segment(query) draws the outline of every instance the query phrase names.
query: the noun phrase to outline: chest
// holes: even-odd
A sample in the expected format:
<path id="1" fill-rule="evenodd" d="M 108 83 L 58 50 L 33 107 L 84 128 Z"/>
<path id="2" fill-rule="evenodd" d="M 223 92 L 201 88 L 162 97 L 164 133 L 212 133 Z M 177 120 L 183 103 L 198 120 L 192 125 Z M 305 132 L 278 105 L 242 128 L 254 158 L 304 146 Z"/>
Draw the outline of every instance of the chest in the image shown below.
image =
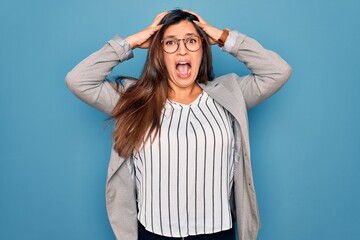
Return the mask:
<path id="1" fill-rule="evenodd" d="M 232 117 L 230 113 L 213 99 L 204 93 L 190 105 L 184 105 L 169 101 L 166 104 L 162 112 L 161 125 L 159 132 L 151 136 L 134 156 L 136 166 L 138 171 L 144 171 L 147 165 L 153 165 L 157 171 L 166 171 L 170 168 L 186 174 L 187 170 L 189 164 L 199 164 L 215 167 L 223 162 L 231 161 L 232 150 L 234 145 L 234 133 L 232 125 Z"/>

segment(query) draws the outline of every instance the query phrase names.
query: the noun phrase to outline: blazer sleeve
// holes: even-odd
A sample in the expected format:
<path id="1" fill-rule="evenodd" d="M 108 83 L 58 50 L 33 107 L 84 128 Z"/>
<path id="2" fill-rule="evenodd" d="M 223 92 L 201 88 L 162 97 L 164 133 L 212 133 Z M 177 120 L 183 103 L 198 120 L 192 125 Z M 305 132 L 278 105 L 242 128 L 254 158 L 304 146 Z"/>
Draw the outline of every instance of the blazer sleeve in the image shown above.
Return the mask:
<path id="1" fill-rule="evenodd" d="M 248 109 L 253 107 L 260 103 L 278 91 L 287 81 L 290 78 L 292 70 L 288 63 L 282 59 L 279 55 L 272 51 L 266 49 L 255 40 L 247 36 L 236 31 L 231 31 L 222 50 L 228 52 L 246 65 L 247 68 L 251 70 L 251 74 L 242 77 L 236 76 L 236 80 L 240 86 Z"/>
<path id="2" fill-rule="evenodd" d="M 133 53 L 129 44 L 118 36 L 117 36 L 112 39 L 103 47 L 86 58 L 73 68 L 66 76 L 65 81 L 68 88 L 80 99 L 86 103 L 109 115 L 110 115 L 120 96 L 117 90 L 116 83 L 108 80 L 106 78 L 111 72 L 113 68 L 121 62 L 133 57 Z M 125 89 L 130 82 L 129 81 L 124 81 Z"/>

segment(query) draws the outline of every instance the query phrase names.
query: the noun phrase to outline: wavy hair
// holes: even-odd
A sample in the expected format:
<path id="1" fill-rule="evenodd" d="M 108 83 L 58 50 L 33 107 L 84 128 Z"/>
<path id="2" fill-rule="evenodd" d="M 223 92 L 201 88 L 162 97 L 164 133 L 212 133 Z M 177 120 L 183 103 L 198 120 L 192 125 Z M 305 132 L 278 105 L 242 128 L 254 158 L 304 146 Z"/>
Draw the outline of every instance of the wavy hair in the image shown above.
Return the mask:
<path id="1" fill-rule="evenodd" d="M 205 83 L 209 80 L 213 80 L 214 76 L 213 73 L 211 48 L 206 33 L 193 22 L 194 20 L 198 21 L 198 18 L 194 15 L 181 10 L 172 10 L 159 22 L 163 25 L 160 30 L 151 37 L 146 60 L 142 73 L 136 83 L 125 90 L 118 88 L 120 98 L 113 110 L 111 116 L 115 120 L 115 124 L 113 134 L 114 149 L 118 152 L 121 157 L 128 158 L 134 150 L 138 150 L 141 146 L 143 142 L 147 141 L 152 133 L 158 134 L 160 127 L 160 123 L 161 113 L 167 99 L 169 87 L 168 82 L 169 76 L 164 61 L 164 52 L 162 48 L 161 43 L 165 30 L 170 26 L 183 21 L 188 21 L 193 23 L 199 36 L 204 38 L 202 46 L 203 51 L 202 60 L 197 77 L 197 81 L 201 83 Z"/>

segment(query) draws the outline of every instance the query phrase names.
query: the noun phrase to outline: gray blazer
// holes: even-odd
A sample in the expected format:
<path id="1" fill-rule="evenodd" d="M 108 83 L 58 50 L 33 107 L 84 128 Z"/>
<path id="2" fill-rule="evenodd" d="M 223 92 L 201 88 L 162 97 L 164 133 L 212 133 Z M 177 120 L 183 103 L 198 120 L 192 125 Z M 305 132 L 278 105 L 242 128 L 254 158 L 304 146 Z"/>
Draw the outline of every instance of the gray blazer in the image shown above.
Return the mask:
<path id="1" fill-rule="evenodd" d="M 234 184 L 234 199 L 235 205 L 233 211 L 236 216 L 238 239 L 243 240 L 251 240 L 256 239 L 260 226 L 260 222 L 251 166 L 247 110 L 263 101 L 275 93 L 284 85 L 291 75 L 291 68 L 279 55 L 262 47 L 258 42 L 236 31 L 231 31 L 223 49 L 245 64 L 253 72 L 246 76 L 240 77 L 235 74 L 230 74 L 219 77 L 205 84 L 200 84 L 204 91 L 230 112 L 234 118 L 235 153 Z M 78 97 L 85 102 L 106 113 L 110 114 L 119 99 L 119 93 L 115 90 L 113 82 L 106 80 L 106 76 L 110 74 L 113 68 L 119 63 L 132 57 L 132 51 L 127 43 L 119 37 L 115 37 L 102 48 L 82 61 L 71 71 L 66 75 L 66 83 L 69 89 Z M 133 164 L 130 160 L 121 158 L 112 147 L 108 170 L 106 190 L 106 206 L 110 223 L 117 239 L 132 240 L 137 240 L 137 212 Z M 124 84 L 125 89 L 134 81 L 126 80 Z"/>

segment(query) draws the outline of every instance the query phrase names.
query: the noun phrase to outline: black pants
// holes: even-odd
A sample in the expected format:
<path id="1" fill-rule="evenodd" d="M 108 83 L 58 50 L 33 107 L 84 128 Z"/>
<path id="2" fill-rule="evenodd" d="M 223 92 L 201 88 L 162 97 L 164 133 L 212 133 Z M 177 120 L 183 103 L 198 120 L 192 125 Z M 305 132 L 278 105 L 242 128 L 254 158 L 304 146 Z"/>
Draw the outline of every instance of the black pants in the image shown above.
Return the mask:
<path id="1" fill-rule="evenodd" d="M 194 236 L 190 236 L 182 238 L 176 237 L 178 238 L 167 237 L 155 234 L 146 230 L 143 225 L 139 222 L 138 223 L 138 240 L 183 240 L 181 239 L 188 240 L 235 240 L 235 233 L 234 228 L 227 230 L 211 234 L 203 234 Z"/>

